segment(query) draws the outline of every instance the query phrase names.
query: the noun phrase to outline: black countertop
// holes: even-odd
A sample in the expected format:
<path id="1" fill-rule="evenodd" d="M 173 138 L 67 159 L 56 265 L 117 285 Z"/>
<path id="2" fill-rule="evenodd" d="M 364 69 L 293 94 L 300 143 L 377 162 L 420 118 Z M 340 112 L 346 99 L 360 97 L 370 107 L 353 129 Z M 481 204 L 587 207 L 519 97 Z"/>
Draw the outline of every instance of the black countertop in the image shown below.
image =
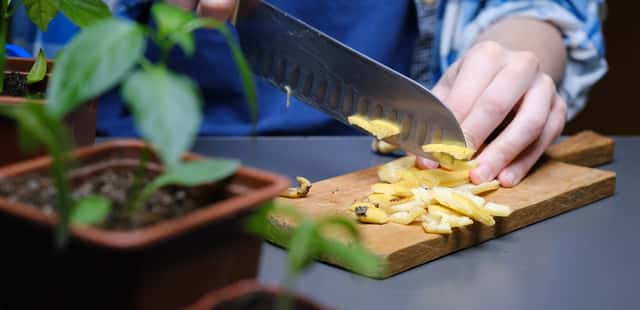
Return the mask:
<path id="1" fill-rule="evenodd" d="M 614 196 L 519 230 L 504 236 L 447 256 L 384 280 L 374 280 L 355 275 L 321 263 L 314 264 L 298 281 L 297 290 L 317 302 L 340 309 L 609 309 L 634 309 L 639 307 L 637 300 L 640 290 L 640 206 L 640 137 L 616 138 L 615 161 L 599 168 L 617 171 L 617 191 Z M 205 154 L 238 158 L 248 165 L 266 169 L 292 177 L 300 175 L 316 181 L 385 162 L 391 158 L 377 155 L 370 151 L 370 139 L 365 137 L 286 137 L 280 138 L 261 137 L 257 138 L 199 138 L 194 150 Z M 286 266 L 286 252 L 265 242 L 259 277 L 260 282 L 278 284 Z"/>

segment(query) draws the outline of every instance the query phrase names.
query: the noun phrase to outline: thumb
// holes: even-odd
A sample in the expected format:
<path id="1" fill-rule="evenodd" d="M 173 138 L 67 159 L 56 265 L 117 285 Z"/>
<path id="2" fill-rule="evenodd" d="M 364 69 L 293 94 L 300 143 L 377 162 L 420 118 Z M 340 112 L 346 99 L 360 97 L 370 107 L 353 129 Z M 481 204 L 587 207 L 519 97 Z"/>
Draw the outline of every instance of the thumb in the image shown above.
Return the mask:
<path id="1" fill-rule="evenodd" d="M 236 0 L 200 0 L 199 4 L 196 10 L 197 14 L 201 16 L 212 18 L 222 21 L 229 19 L 233 11 Z"/>

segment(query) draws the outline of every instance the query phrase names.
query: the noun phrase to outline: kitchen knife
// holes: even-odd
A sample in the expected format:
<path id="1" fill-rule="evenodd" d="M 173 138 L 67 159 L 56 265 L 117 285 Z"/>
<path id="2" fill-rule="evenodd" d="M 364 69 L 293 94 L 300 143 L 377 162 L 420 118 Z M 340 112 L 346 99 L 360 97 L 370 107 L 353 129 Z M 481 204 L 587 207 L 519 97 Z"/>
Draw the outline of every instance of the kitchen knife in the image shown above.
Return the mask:
<path id="1" fill-rule="evenodd" d="M 266 2 L 262 1 L 248 10 L 241 9 L 236 25 L 239 35 L 241 46 L 255 74 L 264 78 L 281 90 L 289 91 L 292 96 L 330 115 L 341 122 L 349 125 L 347 117 L 357 114 L 373 119 L 382 119 L 397 125 L 401 129 L 399 134 L 384 140 L 406 151 L 425 157 L 432 157 L 422 151 L 421 145 L 432 143 L 445 143 L 466 146 L 464 135 L 452 112 L 427 89 L 414 81 L 343 44 Z"/>

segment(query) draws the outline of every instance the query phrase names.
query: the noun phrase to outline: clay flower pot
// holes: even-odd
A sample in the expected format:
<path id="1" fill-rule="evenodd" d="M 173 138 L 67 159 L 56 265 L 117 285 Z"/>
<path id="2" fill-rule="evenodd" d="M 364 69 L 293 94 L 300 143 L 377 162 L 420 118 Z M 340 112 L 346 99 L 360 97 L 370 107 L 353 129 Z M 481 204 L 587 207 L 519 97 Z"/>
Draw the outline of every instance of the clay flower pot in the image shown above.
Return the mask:
<path id="1" fill-rule="evenodd" d="M 254 281 L 248 280 L 244 280 L 219 290 L 209 293 L 203 297 L 194 304 L 184 310 L 277 310 L 276 304 L 278 297 L 282 294 L 282 290 L 272 287 L 261 285 Z M 298 295 L 293 295 L 291 309 L 300 310 L 328 310 L 329 308 L 320 306 Z"/>
<path id="2" fill-rule="evenodd" d="M 77 309 L 176 309 L 190 304 L 207 292 L 245 278 L 256 278 L 262 240 L 245 233 L 244 220 L 259 204 L 276 196 L 290 184 L 287 178 L 248 167 L 243 167 L 227 181 L 192 188 L 216 201 L 180 216 L 134 230 L 109 230 L 92 227 L 72 226 L 70 243 L 64 251 L 55 251 L 53 243 L 53 229 L 56 222 L 55 216 L 46 214 L 36 207 L 14 202 L 0 196 L 0 243 L 2 247 L 0 251 L 0 309 Z M 135 169 L 145 145 L 139 140 L 114 140 L 109 142 L 76 150 L 73 155 L 80 167 L 69 175 L 73 185 L 107 169 Z M 40 157 L 0 168 L 0 180 L 47 172 L 51 164 L 51 157 Z M 155 173 L 153 165 L 160 167 L 153 158 L 147 165 L 148 173 Z M 188 154 L 185 159 L 196 159 L 198 155 Z"/>
<path id="3" fill-rule="evenodd" d="M 79 146 L 84 146 L 93 144 L 95 139 L 96 125 L 97 99 L 87 104 L 83 104 L 66 118 L 65 123 L 67 127 L 73 135 L 75 143 Z M 2 152 L 0 152 L 0 166 L 41 155 L 43 153 L 27 154 L 21 151 L 18 141 L 15 123 L 11 120 L 0 116 L 0 141 L 2 141 Z M 10 73 L 14 73 L 26 77 L 30 69 L 34 62 L 34 59 L 8 57 L 5 67 L 5 77 Z M 0 105 L 15 105 L 27 102 L 26 97 L 4 96 L 0 96 Z M 43 93 L 45 92 L 48 80 L 48 77 L 43 81 L 33 84 L 32 87 Z M 53 63 L 49 60 L 48 67 L 49 73 Z M 5 88 L 11 87 L 10 83 L 5 83 Z M 40 100 L 44 104 L 45 100 Z"/>

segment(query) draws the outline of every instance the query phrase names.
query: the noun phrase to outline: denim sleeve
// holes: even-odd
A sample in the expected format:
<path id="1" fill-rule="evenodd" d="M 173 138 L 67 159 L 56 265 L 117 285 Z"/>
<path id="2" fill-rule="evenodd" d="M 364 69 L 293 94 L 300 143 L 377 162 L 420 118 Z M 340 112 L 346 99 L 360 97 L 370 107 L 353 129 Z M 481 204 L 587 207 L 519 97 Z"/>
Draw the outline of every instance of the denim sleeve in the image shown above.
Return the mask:
<path id="1" fill-rule="evenodd" d="M 464 24 L 447 34 L 443 34 L 443 40 L 448 35 L 450 39 L 449 49 L 445 55 L 449 56 L 453 54 L 460 55 L 470 48 L 482 32 L 492 24 L 504 17 L 520 16 L 533 18 L 546 21 L 555 25 L 562 33 L 568 56 L 568 61 L 563 79 L 558 86 L 558 92 L 566 101 L 568 105 L 568 119 L 572 118 L 584 107 L 589 89 L 607 72 L 608 67 L 604 55 L 604 45 L 599 12 L 603 0 L 524 0 L 518 1 L 510 0 L 490 0 L 481 8 L 476 8 L 475 12 L 466 10 L 464 6 L 455 8 L 461 13 Z M 450 56 L 447 61 L 453 60 Z"/>

